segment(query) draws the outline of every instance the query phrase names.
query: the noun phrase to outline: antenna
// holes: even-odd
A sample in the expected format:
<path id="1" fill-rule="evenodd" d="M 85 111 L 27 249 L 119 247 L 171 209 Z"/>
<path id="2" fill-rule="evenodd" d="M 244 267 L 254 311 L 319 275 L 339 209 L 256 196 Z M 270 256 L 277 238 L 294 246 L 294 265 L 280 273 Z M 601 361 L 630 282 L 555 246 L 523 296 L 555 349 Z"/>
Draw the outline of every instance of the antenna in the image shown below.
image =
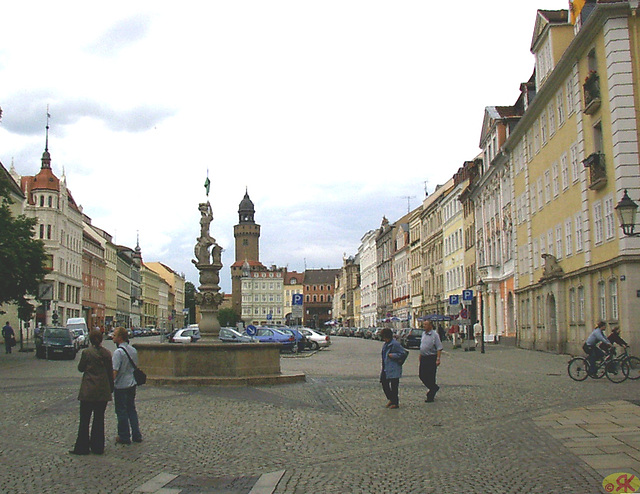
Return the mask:
<path id="1" fill-rule="evenodd" d="M 427 187 L 428 181 L 424 180 L 426 181 L 423 181 L 424 187 L 425 197 L 429 196 L 428 195 L 428 191 Z"/>
<path id="2" fill-rule="evenodd" d="M 407 213 L 410 213 L 411 210 L 410 205 L 410 200 L 414 198 L 416 198 L 416 196 L 410 196 L 406 195 L 408 196 L 400 196 L 403 198 L 407 200 Z"/>

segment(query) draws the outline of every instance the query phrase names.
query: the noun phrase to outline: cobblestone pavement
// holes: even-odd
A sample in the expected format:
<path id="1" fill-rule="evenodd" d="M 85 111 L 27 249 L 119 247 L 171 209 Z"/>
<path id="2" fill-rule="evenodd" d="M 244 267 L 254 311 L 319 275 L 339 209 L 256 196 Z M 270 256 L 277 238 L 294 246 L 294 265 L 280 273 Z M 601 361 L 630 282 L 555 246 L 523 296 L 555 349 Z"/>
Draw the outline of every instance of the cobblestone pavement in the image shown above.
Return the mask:
<path id="1" fill-rule="evenodd" d="M 254 493 L 590 493 L 603 492 L 603 476 L 616 471 L 640 474 L 639 382 L 610 383 L 606 379 L 574 382 L 566 374 L 567 356 L 522 350 L 500 345 L 489 345 L 485 354 L 446 347 L 438 377 L 441 388 L 434 403 L 425 403 L 425 390 L 417 377 L 418 351 L 411 350 L 400 386 L 400 409 L 389 411 L 378 380 L 381 342 L 335 336 L 331 348 L 303 357 L 282 356 L 283 372 L 306 372 L 307 383 L 253 387 L 140 387 L 137 402 L 145 442 L 128 446 L 115 445 L 115 414 L 111 403 L 106 410 L 108 443 L 104 456 L 77 457 L 67 454 L 75 440 L 79 406 L 76 398 L 80 382 L 77 361 L 41 361 L 31 353 L 0 354 L 2 429 L 0 436 L 0 491 L 27 493 L 119 493 L 148 492 L 249 494 Z"/>

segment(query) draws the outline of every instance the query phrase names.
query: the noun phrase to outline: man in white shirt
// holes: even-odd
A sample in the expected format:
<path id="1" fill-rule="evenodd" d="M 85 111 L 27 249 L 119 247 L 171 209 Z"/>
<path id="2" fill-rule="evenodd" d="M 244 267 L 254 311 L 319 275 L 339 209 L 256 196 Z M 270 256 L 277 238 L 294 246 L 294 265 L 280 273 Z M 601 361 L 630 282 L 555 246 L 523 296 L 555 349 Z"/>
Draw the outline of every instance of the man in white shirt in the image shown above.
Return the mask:
<path id="1" fill-rule="evenodd" d="M 142 442 L 142 436 L 140 431 L 137 411 L 135 405 L 136 388 L 137 384 L 133 374 L 134 368 L 133 364 L 137 365 L 137 351 L 129 343 L 129 337 L 126 328 L 118 327 L 114 332 L 113 341 L 118 348 L 114 351 L 112 359 L 114 378 L 114 399 L 117 418 L 117 429 L 116 444 L 131 444 L 131 442 Z"/>
<path id="2" fill-rule="evenodd" d="M 428 389 L 426 402 L 433 402 L 436 394 L 440 388 L 436 383 L 436 376 L 437 368 L 440 364 L 441 353 L 443 348 L 440 338 L 434 329 L 432 321 L 424 321 L 423 326 L 424 332 L 421 339 L 420 350 L 419 377 L 423 383 Z"/>

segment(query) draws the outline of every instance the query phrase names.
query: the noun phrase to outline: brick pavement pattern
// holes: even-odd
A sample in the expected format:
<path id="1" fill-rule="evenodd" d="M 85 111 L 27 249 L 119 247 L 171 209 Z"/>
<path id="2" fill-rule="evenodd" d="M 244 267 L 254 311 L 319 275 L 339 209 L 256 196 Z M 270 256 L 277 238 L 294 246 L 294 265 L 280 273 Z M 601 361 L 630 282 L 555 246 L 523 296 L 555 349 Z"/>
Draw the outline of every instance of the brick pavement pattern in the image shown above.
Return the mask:
<path id="1" fill-rule="evenodd" d="M 145 442 L 128 446 L 114 445 L 116 422 L 112 402 L 107 409 L 107 447 L 103 456 L 76 457 L 68 454 L 77 432 L 79 405 L 76 399 L 81 377 L 75 361 L 43 361 L 26 352 L 0 356 L 2 418 L 0 491 L 27 493 L 119 493 L 148 492 L 245 494 L 252 492 L 299 493 L 602 493 L 602 479 L 615 470 L 638 474 L 640 409 L 636 403 L 640 383 L 631 380 L 617 385 L 604 380 L 571 381 L 565 368 L 570 357 L 489 344 L 485 354 L 446 347 L 437 377 L 441 388 L 434 403 L 424 403 L 426 391 L 418 378 L 418 352 L 411 349 L 400 385 L 400 409 L 389 411 L 379 381 L 381 342 L 336 336 L 332 347 L 302 358 L 282 356 L 282 371 L 306 373 L 307 383 L 254 387 L 140 387 L 136 400 Z M 276 479 L 269 489 L 267 479 Z"/>

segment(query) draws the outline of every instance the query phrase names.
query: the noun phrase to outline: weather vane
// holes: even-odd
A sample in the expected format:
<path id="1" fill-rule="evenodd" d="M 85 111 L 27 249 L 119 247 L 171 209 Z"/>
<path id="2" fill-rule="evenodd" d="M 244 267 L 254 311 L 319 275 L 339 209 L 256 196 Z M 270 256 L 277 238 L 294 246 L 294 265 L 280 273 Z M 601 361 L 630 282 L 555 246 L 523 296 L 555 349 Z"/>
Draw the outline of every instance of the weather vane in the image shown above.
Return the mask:
<path id="1" fill-rule="evenodd" d="M 206 179 L 204 183 L 204 186 L 206 190 L 206 193 L 207 197 L 208 197 L 210 189 L 210 184 L 211 184 L 210 180 L 208 176 L 209 171 L 207 167 L 207 175 Z"/>

